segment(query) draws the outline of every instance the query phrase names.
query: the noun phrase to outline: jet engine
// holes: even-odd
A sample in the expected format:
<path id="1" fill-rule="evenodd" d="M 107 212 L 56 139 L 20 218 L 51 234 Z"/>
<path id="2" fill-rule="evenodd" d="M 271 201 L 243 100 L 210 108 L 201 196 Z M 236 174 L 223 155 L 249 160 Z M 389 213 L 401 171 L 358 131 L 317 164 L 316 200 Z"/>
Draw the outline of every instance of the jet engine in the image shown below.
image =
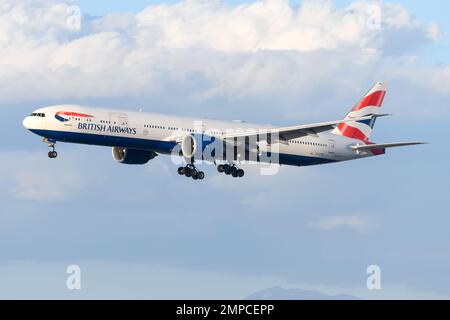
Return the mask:
<path id="1" fill-rule="evenodd" d="M 181 150 L 183 155 L 186 159 L 190 159 L 194 156 L 197 151 L 200 142 L 200 146 L 201 144 L 201 140 L 199 141 L 198 137 L 195 135 L 186 135 L 181 142 Z"/>
<path id="2" fill-rule="evenodd" d="M 211 151 L 217 149 L 217 143 L 213 143 L 217 140 L 213 137 L 201 134 L 191 134 L 184 136 L 180 143 L 181 149 L 181 154 L 189 163 L 194 159 L 201 159 L 208 160 L 211 158 L 210 153 L 215 151 Z M 221 147 L 221 144 L 218 145 Z"/>
<path id="3" fill-rule="evenodd" d="M 124 164 L 135 165 L 142 165 L 147 163 L 158 155 L 153 151 L 148 150 L 132 149 L 120 147 L 112 147 L 112 153 L 113 159 L 120 163 Z"/>

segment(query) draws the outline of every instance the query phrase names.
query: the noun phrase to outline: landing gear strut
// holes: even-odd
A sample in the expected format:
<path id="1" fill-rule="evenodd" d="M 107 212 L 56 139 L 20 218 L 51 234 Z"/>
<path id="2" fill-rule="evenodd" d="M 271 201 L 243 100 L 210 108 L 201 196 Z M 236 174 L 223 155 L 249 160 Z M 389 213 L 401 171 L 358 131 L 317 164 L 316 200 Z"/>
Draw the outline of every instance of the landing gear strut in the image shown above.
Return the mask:
<path id="1" fill-rule="evenodd" d="M 48 157 L 51 159 L 57 158 L 58 154 L 55 150 L 55 147 L 56 141 L 45 138 L 43 140 L 46 144 L 47 142 L 48 147 L 51 148 L 51 151 L 48 152 Z"/>
<path id="2" fill-rule="evenodd" d="M 218 172 L 223 173 L 227 174 L 225 175 L 230 175 L 235 178 L 239 177 L 243 177 L 245 174 L 244 170 L 243 169 L 239 169 L 236 165 L 223 164 L 225 165 L 220 164 L 222 165 L 218 165 L 217 168 Z"/>
<path id="3" fill-rule="evenodd" d="M 184 167 L 179 167 L 178 169 L 178 173 L 179 175 L 183 175 L 194 180 L 203 180 L 205 177 L 205 175 L 203 171 L 199 171 L 194 165 L 190 164 Z"/>

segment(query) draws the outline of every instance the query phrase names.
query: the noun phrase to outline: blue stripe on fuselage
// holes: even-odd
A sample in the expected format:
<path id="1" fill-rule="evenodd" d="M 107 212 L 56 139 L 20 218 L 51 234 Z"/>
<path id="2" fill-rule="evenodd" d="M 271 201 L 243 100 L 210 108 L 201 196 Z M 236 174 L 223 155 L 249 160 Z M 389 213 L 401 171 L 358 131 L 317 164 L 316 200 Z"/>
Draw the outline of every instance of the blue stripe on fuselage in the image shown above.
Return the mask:
<path id="1" fill-rule="evenodd" d="M 293 166 L 309 166 L 327 164 L 333 163 L 337 162 L 337 161 L 329 159 L 314 157 L 310 157 L 298 155 L 290 154 L 280 154 L 279 157 L 279 164 Z"/>
<path id="2" fill-rule="evenodd" d="M 47 130 L 30 130 L 34 133 L 43 137 L 50 138 L 63 142 L 75 143 L 93 145 L 113 147 L 125 147 L 137 149 L 153 150 L 153 151 L 161 153 L 170 153 L 172 149 L 176 146 L 176 142 L 152 140 L 129 137 L 84 133 Z"/>
<path id="3" fill-rule="evenodd" d="M 31 129 L 32 132 L 40 136 L 50 139 L 63 142 L 83 144 L 113 147 L 124 147 L 129 148 L 151 150 L 163 154 L 170 154 L 172 150 L 177 144 L 176 142 L 165 141 L 145 139 L 131 137 L 115 136 L 85 133 L 48 130 L 39 130 Z M 307 166 L 325 164 L 337 162 L 337 161 L 329 159 L 289 154 L 279 154 L 279 163 L 283 165 L 300 166 Z M 276 159 L 274 154 L 271 159 Z"/>

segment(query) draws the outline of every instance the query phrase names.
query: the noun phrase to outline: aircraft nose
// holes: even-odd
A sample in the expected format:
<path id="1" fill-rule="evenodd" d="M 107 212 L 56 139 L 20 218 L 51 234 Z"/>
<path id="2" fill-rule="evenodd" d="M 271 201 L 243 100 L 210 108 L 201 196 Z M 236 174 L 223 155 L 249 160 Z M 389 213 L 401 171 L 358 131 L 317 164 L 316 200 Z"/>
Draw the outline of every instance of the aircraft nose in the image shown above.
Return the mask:
<path id="1" fill-rule="evenodd" d="M 23 121 L 23 125 L 26 129 L 30 129 L 31 127 L 31 120 L 29 116 L 27 116 Z"/>

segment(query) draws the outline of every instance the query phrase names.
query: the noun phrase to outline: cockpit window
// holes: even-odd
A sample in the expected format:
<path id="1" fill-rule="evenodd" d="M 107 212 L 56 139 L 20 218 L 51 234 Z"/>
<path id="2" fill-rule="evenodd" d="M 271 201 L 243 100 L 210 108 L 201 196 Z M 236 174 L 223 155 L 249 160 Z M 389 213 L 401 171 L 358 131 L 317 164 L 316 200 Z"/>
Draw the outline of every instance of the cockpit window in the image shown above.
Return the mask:
<path id="1" fill-rule="evenodd" d="M 45 113 L 31 113 L 31 115 L 29 116 L 34 117 L 45 117 Z"/>

